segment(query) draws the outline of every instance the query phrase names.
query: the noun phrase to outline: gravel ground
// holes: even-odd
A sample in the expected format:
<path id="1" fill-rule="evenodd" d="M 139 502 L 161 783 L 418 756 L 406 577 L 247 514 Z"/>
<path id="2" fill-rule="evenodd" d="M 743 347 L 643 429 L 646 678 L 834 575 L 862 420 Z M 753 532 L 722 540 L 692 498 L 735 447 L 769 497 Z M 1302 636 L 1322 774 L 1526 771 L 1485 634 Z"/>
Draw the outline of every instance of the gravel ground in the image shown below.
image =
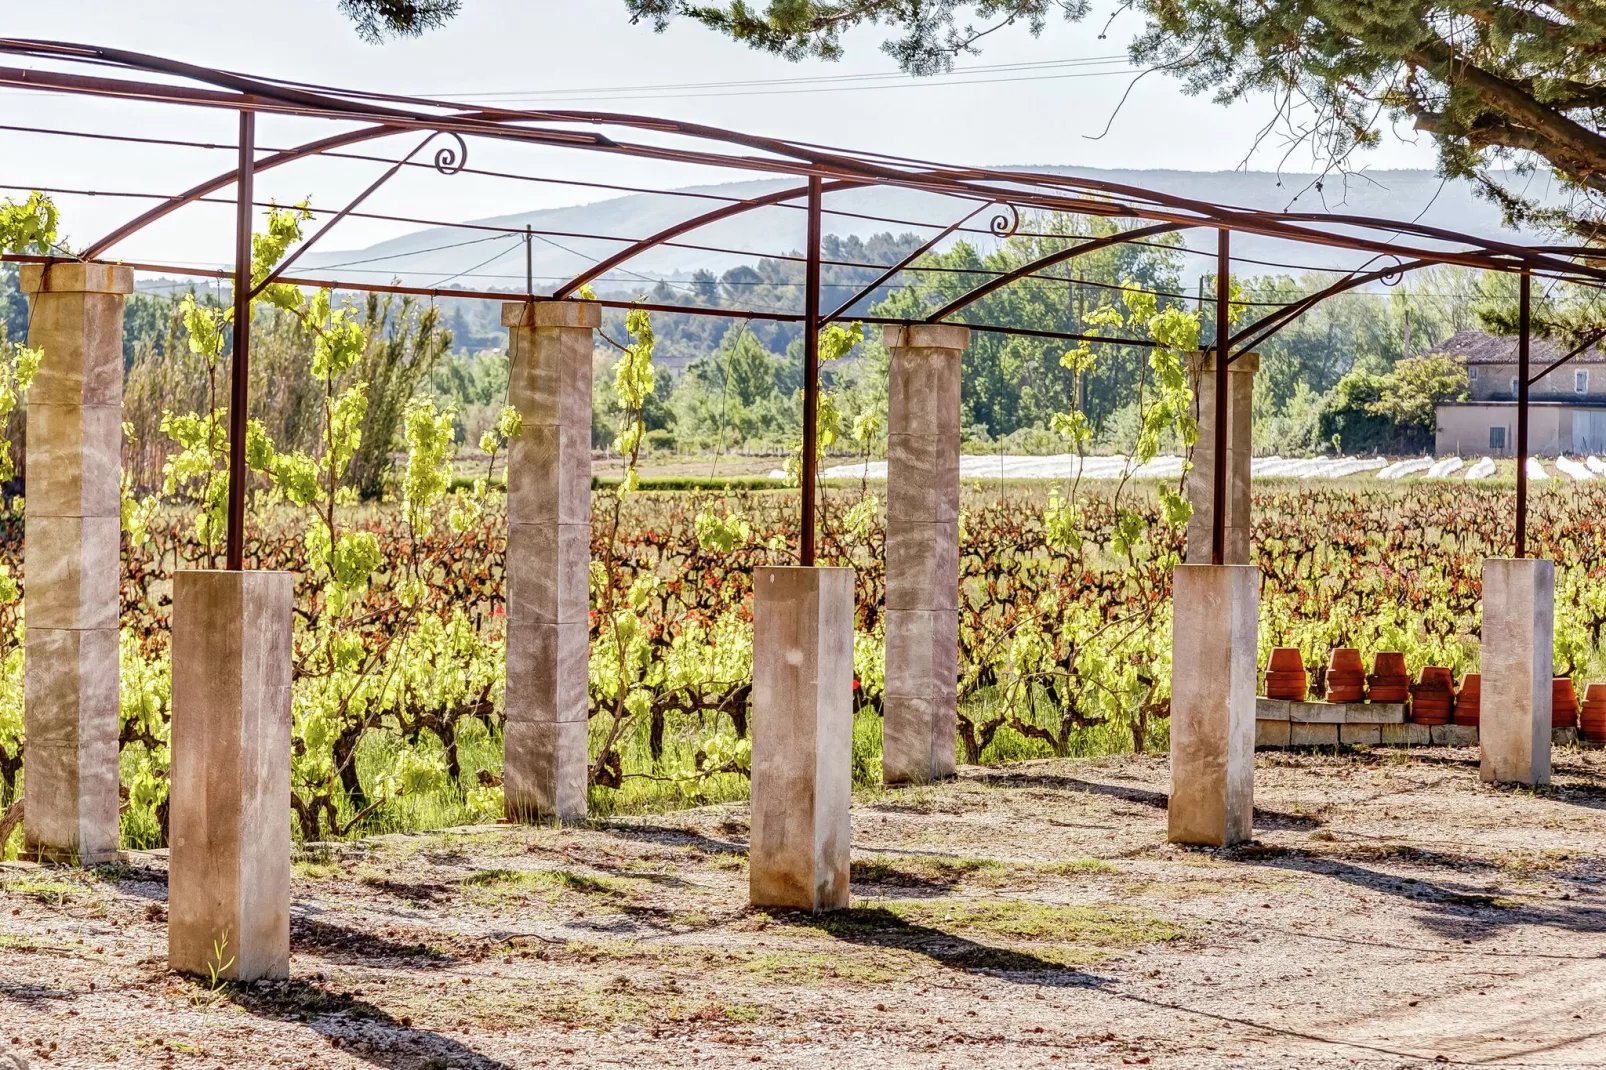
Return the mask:
<path id="1" fill-rule="evenodd" d="M 970 769 L 941 787 L 861 794 L 854 802 L 854 909 L 822 918 L 758 913 L 746 907 L 746 807 L 728 805 L 560 830 L 494 826 L 304 848 L 297 853 L 290 983 L 211 987 L 165 970 L 165 859 L 158 851 L 89 873 L 8 864 L 0 870 L 0 1066 L 474 1068 L 551 1066 L 1072 1067 L 1606 1066 L 1605 754 L 1558 751 L 1555 787 L 1534 793 L 1480 786 L 1472 750 L 1260 755 L 1255 844 L 1220 853 L 1175 849 L 1164 842 L 1164 757 L 1034 762 L 1001 769 Z"/>

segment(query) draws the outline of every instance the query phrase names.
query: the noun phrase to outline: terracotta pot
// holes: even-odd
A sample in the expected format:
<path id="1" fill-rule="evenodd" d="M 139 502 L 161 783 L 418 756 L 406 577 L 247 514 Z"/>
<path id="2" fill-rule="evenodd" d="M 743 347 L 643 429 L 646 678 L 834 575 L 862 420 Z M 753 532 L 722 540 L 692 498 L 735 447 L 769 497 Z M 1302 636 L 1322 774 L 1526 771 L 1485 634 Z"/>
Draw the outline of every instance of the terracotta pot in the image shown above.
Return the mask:
<path id="1" fill-rule="evenodd" d="M 1303 674 L 1305 670 L 1303 665 L 1302 656 L 1298 648 L 1283 647 L 1273 649 L 1267 665 L 1268 673 L 1273 671 L 1282 672 L 1298 672 Z"/>
<path id="2" fill-rule="evenodd" d="M 1330 702 L 1356 703 L 1364 701 L 1366 684 L 1364 666 L 1358 650 L 1351 648 L 1337 648 L 1331 651 L 1328 668 L 1325 673 L 1326 699 Z"/>
<path id="3" fill-rule="evenodd" d="M 1594 684 L 1588 686 L 1583 709 L 1579 718 L 1579 730 L 1587 741 L 1595 743 L 1606 743 L 1606 685 Z M 1598 689 L 1603 692 L 1599 697 L 1595 697 Z"/>
<path id="4" fill-rule="evenodd" d="M 1575 689 L 1571 677 L 1554 677 L 1552 689 L 1552 728 L 1567 728 L 1576 727 L 1579 712 Z"/>
<path id="5" fill-rule="evenodd" d="M 1481 673 L 1468 673 L 1463 678 L 1455 701 L 1453 723 L 1465 726 L 1478 726 L 1481 719 Z"/>
<path id="6" fill-rule="evenodd" d="M 1446 667 L 1428 666 L 1423 669 L 1419 679 L 1419 686 L 1425 688 L 1441 688 L 1447 692 L 1454 692 L 1454 680 L 1450 669 Z"/>
<path id="7" fill-rule="evenodd" d="M 1411 681 L 1407 671 L 1403 654 L 1395 651 L 1379 651 L 1375 656 L 1373 674 L 1368 677 L 1368 700 L 1375 703 L 1402 703 L 1408 699 Z"/>
<path id="8" fill-rule="evenodd" d="M 1412 722 L 1430 725 L 1441 725 L 1450 723 L 1455 705 L 1452 674 L 1447 667 L 1430 666 L 1423 669 L 1419 682 L 1411 688 L 1412 699 L 1410 715 Z"/>
<path id="9" fill-rule="evenodd" d="M 1308 681 L 1304 671 L 1290 672 L 1271 670 L 1265 674 L 1265 685 L 1267 698 L 1302 701 L 1307 697 Z"/>
<path id="10" fill-rule="evenodd" d="M 1373 671 L 1377 677 L 1398 677 L 1403 679 L 1408 678 L 1408 671 L 1403 653 L 1392 651 L 1379 651 L 1375 657 Z"/>
<path id="11" fill-rule="evenodd" d="M 1336 648 L 1330 653 L 1329 672 L 1352 672 L 1364 676 L 1365 668 L 1358 649 L 1352 648 Z"/>

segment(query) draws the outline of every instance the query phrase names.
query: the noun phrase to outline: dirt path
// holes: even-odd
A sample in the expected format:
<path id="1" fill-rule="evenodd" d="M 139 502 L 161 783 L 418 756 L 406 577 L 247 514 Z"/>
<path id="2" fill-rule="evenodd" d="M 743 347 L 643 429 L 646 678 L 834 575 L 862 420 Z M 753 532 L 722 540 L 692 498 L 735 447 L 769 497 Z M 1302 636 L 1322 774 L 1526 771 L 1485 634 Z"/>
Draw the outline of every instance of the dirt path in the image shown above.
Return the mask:
<path id="1" fill-rule="evenodd" d="M 1257 780 L 1257 845 L 1232 852 L 1186 852 L 1164 844 L 1164 758 L 1040 762 L 999 770 L 968 769 L 957 783 L 856 798 L 853 911 L 818 919 L 757 914 L 745 907 L 747 808 L 735 804 L 564 831 L 493 826 L 306 850 L 296 868 L 291 983 L 215 991 L 165 971 L 165 859 L 149 854 L 91 876 L 11 865 L 0 871 L 0 1067 L 17 1054 L 30 1066 L 479 1068 L 548 1066 L 1069 1067 L 1401 1067 L 1461 1065 L 1602 1067 L 1606 1058 L 1606 755 L 1558 752 L 1556 787 L 1539 793 L 1481 788 L 1472 751 L 1377 752 L 1340 756 L 1262 755 Z"/>

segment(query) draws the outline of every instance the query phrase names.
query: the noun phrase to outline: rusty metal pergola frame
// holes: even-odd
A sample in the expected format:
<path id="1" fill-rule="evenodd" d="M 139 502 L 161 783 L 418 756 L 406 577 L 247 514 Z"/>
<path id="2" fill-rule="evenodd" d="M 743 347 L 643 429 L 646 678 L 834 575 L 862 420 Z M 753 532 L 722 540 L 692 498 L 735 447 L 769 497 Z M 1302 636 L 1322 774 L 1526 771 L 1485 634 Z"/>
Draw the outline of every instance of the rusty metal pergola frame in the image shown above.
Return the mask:
<path id="1" fill-rule="evenodd" d="M 802 311 L 602 300 L 605 306 L 802 324 L 805 353 L 801 554 L 804 565 L 815 560 L 815 449 L 818 396 L 818 334 L 826 324 L 850 318 L 867 323 L 955 323 L 975 330 L 1141 347 L 1145 340 L 1068 332 L 1032 331 L 956 318 L 992 292 L 1102 249 L 1191 230 L 1216 231 L 1216 324 L 1229 325 L 1232 232 L 1369 254 L 1371 259 L 1323 289 L 1277 308 L 1215 343 L 1215 411 L 1226 412 L 1228 365 L 1328 297 L 1446 263 L 1521 276 L 1515 550 L 1526 554 L 1528 387 L 1606 336 L 1606 328 L 1533 377 L 1528 375 L 1532 280 L 1536 277 L 1606 288 L 1606 271 L 1581 248 L 1496 241 L 1415 223 L 1360 216 L 1258 211 L 1165 194 L 1128 185 L 1047 173 L 954 166 L 911 158 L 844 150 L 653 117 L 590 111 L 498 108 L 254 77 L 117 49 L 0 37 L 0 53 L 32 63 L 32 67 L 0 66 L 0 88 L 234 112 L 239 118 L 236 165 L 173 195 L 119 194 L 158 202 L 86 246 L 76 259 L 104 260 L 147 227 L 199 202 L 234 205 L 235 265 L 231 271 L 122 260 L 136 270 L 232 280 L 234 305 L 227 568 L 243 568 L 245 439 L 251 299 L 272 281 L 356 291 L 495 300 L 560 301 L 657 247 L 687 247 L 724 253 L 743 252 L 678 241 L 705 227 L 766 207 L 804 211 L 808 236 L 803 256 L 776 256 L 805 263 Z M 529 243 L 540 231 L 362 213 L 359 206 L 406 167 L 429 167 L 446 176 L 466 171 L 470 138 L 708 167 L 762 178 L 793 177 L 801 184 L 744 199 L 487 171 L 475 174 L 688 197 L 719 204 L 642 238 L 565 234 L 617 243 L 621 247 L 544 293 L 537 293 L 529 264 Z M 525 291 L 412 286 L 290 275 L 288 269 L 347 218 L 368 218 L 525 235 Z M 955 233 L 987 234 L 1002 239 L 1021 233 L 1022 211 L 1100 217 L 1125 228 L 1113 234 L 1079 241 L 1007 272 L 975 272 L 993 275 L 917 321 L 850 314 L 854 307 L 902 274 L 926 271 L 917 261 Z M 385 163 L 387 170 L 329 218 L 265 279 L 251 278 L 253 184 L 260 173 L 321 156 Z M 838 215 L 935 230 L 935 234 L 893 266 L 822 260 L 823 216 Z M 914 222 L 828 209 L 827 195 L 879 186 L 919 191 L 959 205 L 958 219 Z M 324 120 L 347 128 L 289 148 L 260 149 L 255 140 L 259 115 Z M 821 310 L 821 271 L 826 264 L 876 270 L 878 276 L 828 313 Z M 1222 563 L 1225 527 L 1226 465 L 1215 464 L 1212 561 Z M 424 137 L 399 157 L 352 152 L 355 146 L 412 133 Z M 35 133 L 220 149 L 204 143 L 12 126 Z M 1226 452 L 1226 420 L 1217 418 L 1212 446 L 1218 458 Z M 6 254 L 4 260 L 54 262 L 63 256 Z M 426 149 L 443 137 L 450 141 L 425 160 Z M 984 228 L 971 224 L 988 211 L 995 212 Z M 233 185 L 234 198 L 214 197 Z"/>

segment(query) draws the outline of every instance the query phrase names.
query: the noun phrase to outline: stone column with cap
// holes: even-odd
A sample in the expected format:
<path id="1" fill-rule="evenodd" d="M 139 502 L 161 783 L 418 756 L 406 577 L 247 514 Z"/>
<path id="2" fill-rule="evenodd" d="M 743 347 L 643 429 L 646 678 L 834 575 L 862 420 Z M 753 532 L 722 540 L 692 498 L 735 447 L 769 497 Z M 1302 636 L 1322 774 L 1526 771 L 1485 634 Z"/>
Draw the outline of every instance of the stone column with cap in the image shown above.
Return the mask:
<path id="1" fill-rule="evenodd" d="M 1222 846 L 1247 841 L 1252 835 L 1259 572 L 1250 562 L 1253 379 L 1259 363 L 1256 353 L 1241 354 L 1228 366 L 1227 457 L 1216 458 L 1215 354 L 1195 352 L 1189 361 L 1199 433 L 1185 487 L 1192 509 L 1187 535 L 1186 563 L 1174 570 L 1170 753 L 1172 781 L 1168 807 L 1168 839 L 1183 844 Z M 1227 463 L 1223 563 L 1212 565 L 1212 529 L 1215 512 L 1214 478 L 1218 463 Z"/>
<path id="2" fill-rule="evenodd" d="M 1258 354 L 1244 353 L 1232 360 L 1228 368 L 1228 471 L 1225 536 L 1223 564 L 1240 565 L 1250 562 L 1251 528 L 1251 480 L 1254 376 L 1258 369 Z M 1211 541 L 1214 510 L 1213 489 L 1215 462 L 1213 451 L 1215 420 L 1215 357 L 1211 351 L 1190 354 L 1189 368 L 1194 394 L 1199 437 L 1192 456 L 1193 469 L 1186 476 L 1185 491 L 1192 508 L 1187 534 L 1186 564 L 1211 565 Z"/>
<path id="3" fill-rule="evenodd" d="M 1480 776 L 1483 781 L 1539 786 L 1551 782 L 1551 755 L 1555 568 L 1553 562 L 1541 559 L 1488 558 L 1482 566 L 1481 688 L 1479 738 L 1481 750 Z"/>
<path id="4" fill-rule="evenodd" d="M 958 545 L 961 358 L 969 339 L 968 328 L 942 324 L 887 326 L 883 338 L 890 355 L 885 604 L 886 660 L 884 703 L 883 771 L 886 783 L 921 783 L 952 776 L 956 768 L 959 549 Z"/>
<path id="5" fill-rule="evenodd" d="M 119 840 L 118 641 L 120 574 L 120 467 L 124 300 L 133 289 L 133 270 L 106 263 L 23 264 L 19 281 L 31 300 L 28 344 L 44 353 L 28 397 L 24 582 L 28 623 L 25 650 L 25 858 L 91 864 L 115 858 Z"/>
<path id="6" fill-rule="evenodd" d="M 593 332 L 601 323 L 601 306 L 588 300 L 504 303 L 501 318 L 510 331 L 510 403 L 522 414 L 522 427 L 510 444 L 508 462 L 508 528 L 506 561 L 507 667 L 504 791 L 506 815 L 518 821 L 567 821 L 583 818 L 587 812 L 588 756 L 587 752 Z"/>

